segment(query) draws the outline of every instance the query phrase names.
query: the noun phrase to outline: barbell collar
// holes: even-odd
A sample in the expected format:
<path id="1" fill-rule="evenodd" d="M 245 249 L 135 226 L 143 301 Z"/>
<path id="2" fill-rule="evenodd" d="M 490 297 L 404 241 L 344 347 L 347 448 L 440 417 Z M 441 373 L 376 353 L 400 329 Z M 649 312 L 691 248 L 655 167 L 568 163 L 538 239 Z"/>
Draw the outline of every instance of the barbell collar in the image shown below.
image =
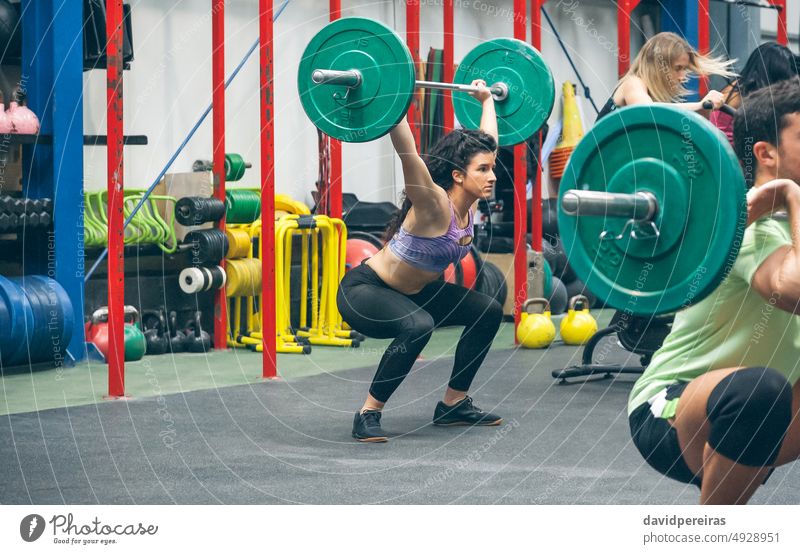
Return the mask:
<path id="1" fill-rule="evenodd" d="M 656 196 L 649 192 L 638 192 L 631 194 L 594 191 L 567 190 L 562 197 L 561 206 L 565 214 L 572 216 L 589 216 L 622 217 L 638 221 L 653 221 L 658 211 L 658 202 Z"/>
<path id="2" fill-rule="evenodd" d="M 312 73 L 312 81 L 317 84 L 326 84 L 343 85 L 352 88 L 360 86 L 362 81 L 362 77 L 360 72 L 356 70 L 350 70 L 346 71 L 323 69 L 315 69 Z"/>

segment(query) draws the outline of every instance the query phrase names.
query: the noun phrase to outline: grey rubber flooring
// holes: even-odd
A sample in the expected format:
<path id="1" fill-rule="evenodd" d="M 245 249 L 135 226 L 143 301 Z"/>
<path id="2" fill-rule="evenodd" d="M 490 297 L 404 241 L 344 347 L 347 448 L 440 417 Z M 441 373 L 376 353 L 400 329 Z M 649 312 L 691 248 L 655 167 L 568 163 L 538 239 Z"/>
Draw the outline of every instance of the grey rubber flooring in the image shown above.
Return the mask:
<path id="1" fill-rule="evenodd" d="M 491 428 L 437 428 L 429 424 L 436 401 L 440 398 L 451 369 L 452 357 L 440 357 L 419 361 L 384 412 L 384 427 L 393 437 L 387 444 L 358 444 L 349 437 L 353 414 L 362 402 L 375 367 L 160 396 L 7 415 L 0 422 L 0 504 L 135 504 L 400 503 L 425 504 L 670 504 L 697 503 L 698 490 L 667 479 L 648 467 L 630 442 L 625 407 L 633 376 L 557 386 L 549 370 L 576 362 L 581 349 L 556 344 L 547 351 L 505 350 L 491 351 L 472 388 L 476 404 L 505 417 L 503 426 Z M 779 468 L 751 502 L 755 503 L 800 504 L 800 468 L 796 464 Z M 611 343 L 606 348 L 609 360 L 626 360 L 626 353 Z"/>

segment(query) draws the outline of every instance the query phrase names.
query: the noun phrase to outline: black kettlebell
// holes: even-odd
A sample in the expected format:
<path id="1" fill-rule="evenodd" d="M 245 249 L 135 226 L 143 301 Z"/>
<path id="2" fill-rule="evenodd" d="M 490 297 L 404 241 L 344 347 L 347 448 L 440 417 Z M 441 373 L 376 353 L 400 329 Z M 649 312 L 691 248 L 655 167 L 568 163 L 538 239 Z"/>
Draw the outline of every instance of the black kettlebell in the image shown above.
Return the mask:
<path id="1" fill-rule="evenodd" d="M 146 355 L 160 355 L 166 353 L 169 347 L 168 339 L 165 335 L 165 323 L 163 314 L 154 310 L 145 310 L 142 317 L 146 347 Z"/>
<path id="2" fill-rule="evenodd" d="M 178 330 L 177 321 L 177 314 L 175 311 L 171 311 L 169 317 L 168 336 L 169 334 L 169 349 L 173 354 L 183 352 L 184 350 L 185 335 L 182 331 Z"/>
<path id="3" fill-rule="evenodd" d="M 184 326 L 185 330 L 185 336 L 184 343 L 186 351 L 196 353 L 204 353 L 211 349 L 211 338 L 208 332 L 202 330 L 201 319 L 202 311 L 195 311 L 193 318 Z"/>

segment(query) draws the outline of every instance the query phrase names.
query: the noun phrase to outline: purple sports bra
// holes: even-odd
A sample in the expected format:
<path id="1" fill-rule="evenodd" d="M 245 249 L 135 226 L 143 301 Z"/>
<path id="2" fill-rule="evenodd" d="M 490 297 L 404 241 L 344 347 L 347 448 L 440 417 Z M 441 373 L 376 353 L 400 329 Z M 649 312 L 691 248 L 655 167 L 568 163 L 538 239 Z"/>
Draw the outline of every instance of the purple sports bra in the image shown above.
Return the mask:
<path id="1" fill-rule="evenodd" d="M 450 203 L 451 221 L 448 231 L 443 235 L 436 237 L 420 237 L 410 234 L 401 226 L 389 243 L 390 250 L 403 261 L 419 269 L 436 273 L 442 273 L 450 263 L 456 263 L 466 256 L 470 249 L 470 244 L 464 245 L 458 244 L 463 237 L 474 235 L 472 210 L 470 208 L 468 224 L 465 229 L 459 229 L 452 203 Z"/>

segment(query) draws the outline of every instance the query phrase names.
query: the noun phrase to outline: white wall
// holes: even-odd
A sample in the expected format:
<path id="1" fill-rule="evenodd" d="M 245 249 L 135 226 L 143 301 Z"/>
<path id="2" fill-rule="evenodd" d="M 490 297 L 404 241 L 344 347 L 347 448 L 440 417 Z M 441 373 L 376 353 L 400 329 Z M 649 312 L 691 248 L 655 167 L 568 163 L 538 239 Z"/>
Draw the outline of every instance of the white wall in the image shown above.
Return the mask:
<path id="1" fill-rule="evenodd" d="M 147 188 L 211 100 L 211 37 L 210 0 L 184 0 L 168 3 L 156 0 L 132 0 L 135 56 L 131 71 L 125 72 L 125 134 L 147 134 L 150 145 L 125 148 L 125 188 Z M 328 20 L 327 0 L 293 0 L 275 25 L 276 189 L 308 203 L 317 175 L 317 134 L 300 106 L 296 88 L 297 64 L 308 41 Z M 604 103 L 616 81 L 616 6 L 600 0 L 551 0 L 546 7 L 599 105 Z M 226 151 L 242 153 L 253 165 L 241 185 L 259 186 L 259 145 L 258 64 L 256 52 L 227 91 L 226 99 Z M 355 193 L 363 200 L 395 200 L 401 181 L 388 136 L 370 144 L 344 144 L 344 190 Z M 459 61 L 467 51 L 488 38 L 513 35 L 513 0 L 456 0 L 454 60 Z M 258 35 L 257 0 L 227 0 L 226 5 L 226 73 L 230 73 Z M 343 0 L 343 16 L 367 16 L 389 24 L 405 37 L 405 3 L 401 0 L 367 1 Z M 85 74 L 84 119 L 86 134 L 105 134 L 105 71 L 92 71 Z M 421 54 L 424 59 L 430 46 L 442 48 L 442 0 L 421 0 Z M 170 170 L 174 172 L 190 171 L 193 160 L 212 158 L 212 128 L 210 115 Z M 543 20 L 543 53 L 555 76 L 558 94 L 563 80 L 577 81 L 549 28 Z M 106 187 L 106 149 L 85 148 L 85 185 L 88 190 Z M 588 105 L 583 106 L 589 123 L 594 122 L 594 113 Z M 558 117 L 558 103 L 553 118 Z"/>
<path id="2" fill-rule="evenodd" d="M 787 0 L 787 27 L 789 38 L 789 47 L 796 53 L 798 53 L 798 34 L 800 34 L 800 0 Z M 761 14 L 761 19 L 762 41 L 769 40 L 776 40 L 777 34 L 777 11 L 764 9 L 760 10 Z"/>

